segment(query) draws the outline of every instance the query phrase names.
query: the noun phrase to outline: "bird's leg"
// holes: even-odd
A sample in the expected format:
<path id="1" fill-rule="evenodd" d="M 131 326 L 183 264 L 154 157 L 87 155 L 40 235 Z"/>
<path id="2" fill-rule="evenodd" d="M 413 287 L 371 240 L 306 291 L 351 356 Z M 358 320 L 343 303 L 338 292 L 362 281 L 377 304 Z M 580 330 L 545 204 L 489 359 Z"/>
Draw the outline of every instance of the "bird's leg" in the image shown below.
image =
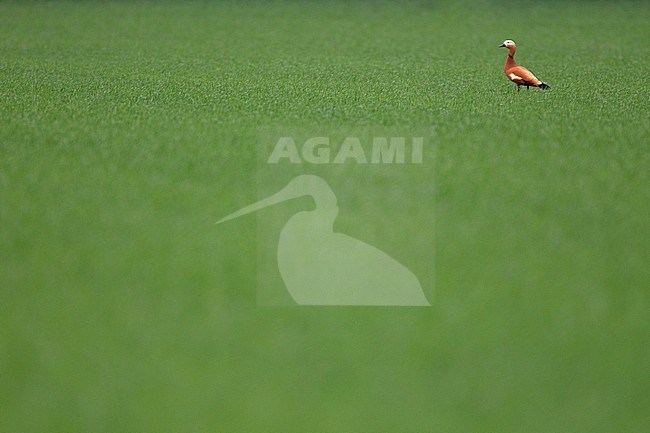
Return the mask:
<path id="1" fill-rule="evenodd" d="M 517 85 L 517 92 L 521 91 L 520 90 L 520 85 Z"/>

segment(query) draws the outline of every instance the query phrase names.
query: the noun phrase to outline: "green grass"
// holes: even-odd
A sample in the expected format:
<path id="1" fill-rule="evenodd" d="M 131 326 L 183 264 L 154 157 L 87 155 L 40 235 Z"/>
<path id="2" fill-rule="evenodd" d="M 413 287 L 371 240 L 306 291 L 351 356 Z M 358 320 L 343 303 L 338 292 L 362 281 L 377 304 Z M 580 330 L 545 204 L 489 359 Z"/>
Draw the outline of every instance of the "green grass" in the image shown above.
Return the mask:
<path id="1" fill-rule="evenodd" d="M 52 2 L 0 3 L 0 431 L 525 431 L 644 432 L 650 430 L 648 364 L 650 141 L 650 7 L 644 2 L 467 2 L 458 4 L 342 2 Z M 359 126 L 410 130 L 431 126 L 436 133 L 422 166 L 377 168 L 393 187 L 380 195 L 362 167 L 300 167 L 306 172 L 327 172 L 341 209 L 336 229 L 384 249 L 417 273 L 433 308 L 257 308 L 256 231 L 253 218 L 215 227 L 214 221 L 257 199 L 257 139 L 260 125 L 307 131 Z M 506 53 L 496 47 L 507 37 L 518 42 L 517 59 L 552 87 L 516 93 L 501 71 Z M 275 174 L 278 185 L 289 180 L 295 167 Z M 289 215 L 307 203 L 298 201 L 281 208 Z"/>

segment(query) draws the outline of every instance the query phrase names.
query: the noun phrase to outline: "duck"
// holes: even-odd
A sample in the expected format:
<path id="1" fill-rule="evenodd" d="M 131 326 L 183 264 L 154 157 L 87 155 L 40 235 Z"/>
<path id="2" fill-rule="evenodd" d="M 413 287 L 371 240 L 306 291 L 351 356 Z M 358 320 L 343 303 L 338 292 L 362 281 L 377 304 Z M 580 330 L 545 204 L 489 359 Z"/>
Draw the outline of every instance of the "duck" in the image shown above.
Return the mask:
<path id="1" fill-rule="evenodd" d="M 528 90 L 531 86 L 543 89 L 548 89 L 550 86 L 546 83 L 540 80 L 527 69 L 523 66 L 519 66 L 514 59 L 514 57 L 516 50 L 516 45 L 514 41 L 507 39 L 498 48 L 508 48 L 508 54 L 504 68 L 504 72 L 508 79 L 517 85 L 517 91 L 519 91 L 521 85 L 525 85 Z"/>

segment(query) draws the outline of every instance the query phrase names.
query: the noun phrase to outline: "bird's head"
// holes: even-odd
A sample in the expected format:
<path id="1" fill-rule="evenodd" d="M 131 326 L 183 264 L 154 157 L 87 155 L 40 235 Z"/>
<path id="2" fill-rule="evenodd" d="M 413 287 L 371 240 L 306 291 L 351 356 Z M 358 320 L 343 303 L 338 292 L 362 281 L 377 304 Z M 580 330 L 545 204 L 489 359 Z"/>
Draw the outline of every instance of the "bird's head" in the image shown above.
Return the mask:
<path id="1" fill-rule="evenodd" d="M 336 197 L 331 189 L 325 180 L 315 175 L 299 175 L 288 183 L 283 189 L 269 197 L 261 200 L 223 218 L 216 223 L 218 224 L 287 200 L 307 195 L 312 196 L 316 205 L 316 210 L 330 210 L 338 211 L 336 204 Z"/>
<path id="2" fill-rule="evenodd" d="M 499 47 L 506 47 L 511 55 L 516 51 L 516 45 L 514 41 L 509 39 L 505 40 Z"/>

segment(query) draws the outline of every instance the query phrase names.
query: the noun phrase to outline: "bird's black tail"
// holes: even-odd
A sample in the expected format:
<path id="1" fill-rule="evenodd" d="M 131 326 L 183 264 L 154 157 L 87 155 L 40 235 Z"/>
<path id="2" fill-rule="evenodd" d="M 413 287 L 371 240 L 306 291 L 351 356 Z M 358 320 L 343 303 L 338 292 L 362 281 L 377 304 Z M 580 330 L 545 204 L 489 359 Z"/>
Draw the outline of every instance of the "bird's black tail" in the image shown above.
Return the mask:
<path id="1" fill-rule="evenodd" d="M 541 82 L 542 83 L 538 86 L 542 89 L 547 89 L 551 87 L 546 83 L 542 82 Z"/>

